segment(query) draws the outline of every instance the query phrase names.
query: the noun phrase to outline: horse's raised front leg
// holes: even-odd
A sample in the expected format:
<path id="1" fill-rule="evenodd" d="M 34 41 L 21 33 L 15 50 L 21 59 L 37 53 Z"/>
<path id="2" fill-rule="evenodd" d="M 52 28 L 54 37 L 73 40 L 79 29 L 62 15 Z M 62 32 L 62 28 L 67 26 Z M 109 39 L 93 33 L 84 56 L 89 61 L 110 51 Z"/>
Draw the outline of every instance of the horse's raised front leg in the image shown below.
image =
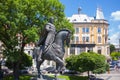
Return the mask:
<path id="1" fill-rule="evenodd" d="M 41 64 L 45 61 L 43 60 L 39 61 L 35 61 L 37 62 L 36 68 L 37 67 L 38 74 L 38 78 L 42 79 L 42 76 L 40 68 Z"/>

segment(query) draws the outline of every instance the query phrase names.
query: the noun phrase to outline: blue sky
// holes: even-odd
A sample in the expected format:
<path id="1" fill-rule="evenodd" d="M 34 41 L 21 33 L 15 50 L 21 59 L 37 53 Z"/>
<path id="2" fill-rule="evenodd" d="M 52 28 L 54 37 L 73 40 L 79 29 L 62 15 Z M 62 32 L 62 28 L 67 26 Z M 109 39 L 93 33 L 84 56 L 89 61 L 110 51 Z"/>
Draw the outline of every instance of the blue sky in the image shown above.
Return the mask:
<path id="1" fill-rule="evenodd" d="M 120 3 L 119 5 L 120 1 L 120 0 L 60 0 L 60 1 L 64 6 L 65 4 L 65 11 L 64 11 L 66 15 L 66 17 L 71 17 L 72 15 L 77 13 L 78 7 L 81 7 L 82 9 L 81 13 L 84 14 L 89 15 L 87 16 L 94 17 L 96 15 L 96 11 L 97 7 L 101 8 L 103 12 L 105 19 L 108 20 L 109 24 L 110 24 L 109 27 L 109 36 L 110 40 L 109 42 L 116 45 L 119 43 L 120 35 Z"/>

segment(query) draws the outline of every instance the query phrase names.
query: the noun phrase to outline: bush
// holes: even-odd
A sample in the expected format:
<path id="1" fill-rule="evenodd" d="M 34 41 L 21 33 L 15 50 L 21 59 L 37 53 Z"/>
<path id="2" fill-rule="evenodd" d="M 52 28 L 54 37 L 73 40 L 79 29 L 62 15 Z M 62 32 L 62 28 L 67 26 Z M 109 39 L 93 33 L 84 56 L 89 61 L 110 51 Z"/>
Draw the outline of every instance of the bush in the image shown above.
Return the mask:
<path id="1" fill-rule="evenodd" d="M 108 68 L 108 64 L 107 64 L 105 56 L 102 55 L 94 52 L 87 52 L 89 53 L 84 52 L 79 55 L 73 55 L 66 59 L 66 64 L 67 62 L 66 66 L 68 69 L 77 71 L 82 72 L 86 72 L 87 70 L 88 73 L 88 77 L 89 75 L 89 71 L 91 71 L 95 73 L 102 73 L 106 72 L 106 71 Z"/>

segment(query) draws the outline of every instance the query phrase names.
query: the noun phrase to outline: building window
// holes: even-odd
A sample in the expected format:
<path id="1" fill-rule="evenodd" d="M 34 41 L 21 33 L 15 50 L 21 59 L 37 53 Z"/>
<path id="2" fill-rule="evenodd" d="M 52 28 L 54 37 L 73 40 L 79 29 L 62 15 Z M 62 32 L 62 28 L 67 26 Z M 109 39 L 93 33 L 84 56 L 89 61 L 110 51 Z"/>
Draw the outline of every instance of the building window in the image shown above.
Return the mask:
<path id="1" fill-rule="evenodd" d="M 84 21 L 87 21 L 87 19 L 84 19 Z"/>
<path id="2" fill-rule="evenodd" d="M 97 51 L 100 55 L 102 51 L 101 47 L 98 47 L 98 51 Z"/>
<path id="3" fill-rule="evenodd" d="M 98 53 L 101 54 L 101 50 L 98 50 Z"/>
<path id="4" fill-rule="evenodd" d="M 75 54 L 75 47 L 71 47 L 70 50 L 70 54 Z"/>
<path id="5" fill-rule="evenodd" d="M 85 28 L 82 28 L 82 32 L 85 33 Z"/>
<path id="6" fill-rule="evenodd" d="M 82 28 L 82 32 L 85 33 L 89 33 L 89 28 Z"/>
<path id="7" fill-rule="evenodd" d="M 86 28 L 86 33 L 89 33 L 89 28 Z"/>
<path id="8" fill-rule="evenodd" d="M 89 37 L 86 37 L 86 42 L 89 42 Z"/>
<path id="9" fill-rule="evenodd" d="M 77 21 L 75 18 L 73 21 Z"/>
<path id="10" fill-rule="evenodd" d="M 83 42 L 89 42 L 89 36 L 83 36 L 82 39 Z"/>
<path id="11" fill-rule="evenodd" d="M 98 31 L 98 33 L 101 33 L 101 28 L 99 26 Z"/>
<path id="12" fill-rule="evenodd" d="M 82 37 L 82 41 L 85 42 L 85 37 Z"/>
<path id="13" fill-rule="evenodd" d="M 77 35 L 75 38 L 76 42 L 79 42 L 79 37 Z"/>
<path id="14" fill-rule="evenodd" d="M 101 43 L 101 36 L 98 36 L 98 43 Z"/>
<path id="15" fill-rule="evenodd" d="M 75 33 L 78 34 L 79 32 L 79 28 L 75 28 Z"/>

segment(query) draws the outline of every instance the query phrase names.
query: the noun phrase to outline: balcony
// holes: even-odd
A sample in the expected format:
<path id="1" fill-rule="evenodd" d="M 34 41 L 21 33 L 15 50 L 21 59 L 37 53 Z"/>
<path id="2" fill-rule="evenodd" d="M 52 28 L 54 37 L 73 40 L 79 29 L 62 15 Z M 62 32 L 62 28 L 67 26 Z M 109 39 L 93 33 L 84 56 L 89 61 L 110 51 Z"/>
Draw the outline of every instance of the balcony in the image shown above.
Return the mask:
<path id="1" fill-rule="evenodd" d="M 95 46 L 95 42 L 91 42 L 79 41 L 71 41 L 71 47 L 94 47 Z"/>

